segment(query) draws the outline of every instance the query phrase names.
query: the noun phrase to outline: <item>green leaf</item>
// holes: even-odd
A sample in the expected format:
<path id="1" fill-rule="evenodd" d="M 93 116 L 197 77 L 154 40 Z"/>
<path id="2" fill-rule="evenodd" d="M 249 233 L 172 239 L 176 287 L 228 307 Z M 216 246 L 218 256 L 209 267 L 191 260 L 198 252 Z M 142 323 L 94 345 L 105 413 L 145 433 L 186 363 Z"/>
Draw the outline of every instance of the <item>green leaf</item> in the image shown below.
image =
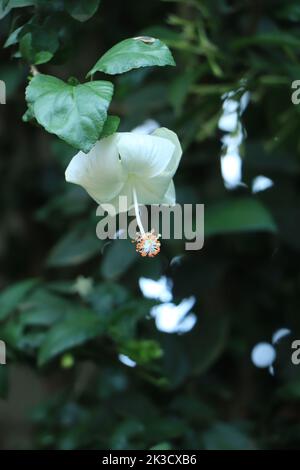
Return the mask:
<path id="1" fill-rule="evenodd" d="M 27 33 L 21 38 L 20 43 L 20 51 L 23 58 L 29 63 L 38 65 L 49 62 L 53 58 L 54 53 L 49 50 L 36 50 L 33 44 L 33 38 L 32 33 Z M 58 42 L 57 45 L 54 49 L 56 50 L 58 46 Z M 51 47 L 50 42 L 48 47 Z"/>
<path id="2" fill-rule="evenodd" d="M 139 435 L 143 432 L 144 428 L 143 424 L 137 420 L 133 418 L 134 419 L 128 418 L 130 419 L 124 421 L 119 424 L 117 428 L 110 438 L 109 448 L 113 450 L 119 450 L 130 447 L 130 442 L 134 437 Z"/>
<path id="3" fill-rule="evenodd" d="M 48 282 L 45 286 L 49 291 L 61 294 L 73 294 L 74 292 L 74 281 L 61 280 L 59 281 L 52 281 Z"/>
<path id="4" fill-rule="evenodd" d="M 54 294 L 43 288 L 39 288 L 32 293 L 26 300 L 24 303 L 24 310 L 22 310 L 21 318 L 20 319 L 22 324 L 28 326 L 46 326 L 51 325 L 64 317 L 68 314 L 72 314 L 74 311 L 74 304 L 65 298 Z"/>
<path id="5" fill-rule="evenodd" d="M 279 31 L 269 33 L 265 33 L 257 34 L 252 36 L 244 37 L 240 37 L 234 40 L 232 44 L 234 49 L 239 49 L 251 46 L 253 45 L 269 47 L 275 46 L 276 47 L 290 47 L 294 48 L 298 50 L 300 46 L 300 37 L 298 37 L 294 34 L 291 34 Z"/>
<path id="6" fill-rule="evenodd" d="M 32 107 L 30 105 L 27 110 L 25 112 L 22 117 L 22 121 L 24 122 L 28 122 L 32 121 L 35 117 L 33 113 Z"/>
<path id="7" fill-rule="evenodd" d="M 148 426 L 147 432 L 151 438 L 151 443 L 155 439 L 162 441 L 166 441 L 176 439 L 180 439 L 187 431 L 185 422 L 177 417 L 169 415 L 168 417 L 161 416 L 159 420 L 157 419 L 150 421 Z"/>
<path id="8" fill-rule="evenodd" d="M 117 116 L 108 116 L 103 128 L 102 133 L 101 131 L 100 139 L 104 138 L 109 136 L 117 131 L 120 123 L 120 118 Z"/>
<path id="9" fill-rule="evenodd" d="M 34 332 L 24 334 L 24 332 L 22 335 L 19 339 L 16 345 L 17 349 L 28 354 L 32 354 L 32 352 L 36 353 L 36 350 L 39 349 L 45 338 L 46 333 L 43 331 L 32 331 Z"/>
<path id="10" fill-rule="evenodd" d="M 113 93 L 113 84 L 107 81 L 97 81 L 89 82 L 75 86 L 67 83 L 53 76 L 37 74 L 30 82 L 26 90 L 26 98 L 29 106 L 31 106 L 36 120 L 49 132 L 56 135 L 63 140 L 76 148 L 85 152 L 89 152 L 98 139 L 103 129 L 104 124 L 107 118 L 107 109 L 110 103 Z"/>
<path id="11" fill-rule="evenodd" d="M 204 441 L 204 448 L 207 450 L 253 450 L 254 448 L 253 443 L 247 435 L 242 432 L 239 428 L 227 423 L 218 423 L 204 433 L 203 439 Z"/>
<path id="12" fill-rule="evenodd" d="M 9 346 L 9 350 L 14 349 L 18 349 L 19 345 L 22 340 L 24 327 L 21 323 L 18 318 L 13 317 L 6 320 L 1 326 L 0 334 L 1 338 L 6 344 L 6 346 Z"/>
<path id="13" fill-rule="evenodd" d="M 161 450 L 163 451 L 168 450 L 172 450 L 172 445 L 168 442 L 161 442 L 150 448 L 150 450 L 160 451 Z"/>
<path id="14" fill-rule="evenodd" d="M 6 16 L 13 8 L 16 8 L 30 6 L 36 5 L 36 0 L 7 0 L 9 1 L 2 0 L 0 3 L 0 20 Z"/>
<path id="15" fill-rule="evenodd" d="M 164 353 L 163 360 L 164 376 L 167 380 L 168 387 L 173 388 L 177 387 L 183 383 L 191 372 L 190 370 L 191 368 L 189 361 L 188 352 L 188 348 L 184 347 L 184 346 L 178 337 L 171 335 L 165 335 L 163 338 L 163 347 Z"/>
<path id="16" fill-rule="evenodd" d="M 138 256 L 135 250 L 134 245 L 128 240 L 124 240 L 118 239 L 112 241 L 105 251 L 103 261 L 101 265 L 101 273 L 104 278 L 109 279 L 115 279 L 121 276 L 125 272 L 138 260 Z"/>
<path id="17" fill-rule="evenodd" d="M 137 300 L 134 300 L 127 302 L 111 311 L 110 314 L 105 317 L 110 335 L 121 344 L 130 340 L 134 339 L 139 322 L 145 318 L 149 313 L 150 309 L 153 305 L 152 301 L 141 299 Z"/>
<path id="18" fill-rule="evenodd" d="M 18 305 L 23 299 L 30 290 L 39 282 L 35 279 L 28 279 L 17 283 L 9 287 L 0 294 L 0 320 L 4 320 L 11 313 L 16 309 Z"/>
<path id="19" fill-rule="evenodd" d="M 65 7 L 68 13 L 75 19 L 81 22 L 87 21 L 89 19 L 95 14 L 100 4 L 100 0 L 77 0 L 75 3 L 74 0 L 65 0 Z"/>
<path id="20" fill-rule="evenodd" d="M 58 32 L 49 23 L 49 21 L 46 21 L 40 25 L 33 23 L 28 23 L 23 26 L 16 39 L 19 40 L 19 47 L 21 55 L 29 64 L 42 64 L 47 62 L 52 59 L 59 47 Z"/>
<path id="21" fill-rule="evenodd" d="M 228 342 L 229 321 L 228 317 L 225 313 L 221 314 L 213 313 L 201 312 L 197 324 L 189 334 L 182 337 L 182 341 L 185 346 L 184 349 L 188 352 L 189 364 L 191 368 L 191 372 L 196 375 L 204 374 L 222 355 Z"/>
<path id="22" fill-rule="evenodd" d="M 100 71 L 111 75 L 123 73 L 136 68 L 151 66 L 164 66 L 168 65 L 175 66 L 175 62 L 169 49 L 164 43 L 157 39 L 145 36 L 127 39 L 114 46 L 103 55 L 97 62 L 88 74 L 88 76 Z"/>
<path id="23" fill-rule="evenodd" d="M 116 308 L 124 304 L 124 302 L 129 299 L 129 295 L 125 287 L 120 284 L 115 283 L 111 282 L 105 282 L 95 286 L 90 293 L 86 296 L 85 300 L 90 304 L 94 311 L 100 314 L 108 314 L 113 311 L 116 311 Z"/>
<path id="24" fill-rule="evenodd" d="M 104 329 L 102 320 L 87 310 L 83 310 L 79 313 L 75 313 L 73 317 L 69 318 L 65 321 L 54 326 L 47 335 L 42 345 L 38 355 L 38 364 L 41 366 L 45 364 L 52 359 L 63 352 L 68 350 L 76 346 L 83 344 L 93 338 L 103 333 Z"/>
<path id="25" fill-rule="evenodd" d="M 7 39 L 4 45 L 3 44 L 3 48 L 7 48 L 18 43 L 19 37 L 19 35 L 24 27 L 24 26 L 25 25 L 21 26 L 12 32 Z"/>
<path id="26" fill-rule="evenodd" d="M 102 243 L 96 236 L 96 235 L 92 230 L 90 225 L 84 226 L 80 225 L 62 237 L 51 251 L 47 261 L 47 266 L 54 267 L 71 266 L 80 264 L 86 261 L 96 254 L 100 254 L 100 250 Z"/>
<path id="27" fill-rule="evenodd" d="M 121 346 L 120 353 L 125 355 L 129 357 L 138 364 L 143 365 L 148 363 L 154 360 L 162 357 L 163 351 L 161 347 L 157 341 L 153 340 L 132 340 Z"/>
<path id="28" fill-rule="evenodd" d="M 241 198 L 224 202 L 207 209 L 205 215 L 205 235 L 208 236 L 219 234 L 235 232 L 256 231 L 263 231 L 276 232 L 277 228 L 270 213 L 257 199 L 251 198 Z"/>

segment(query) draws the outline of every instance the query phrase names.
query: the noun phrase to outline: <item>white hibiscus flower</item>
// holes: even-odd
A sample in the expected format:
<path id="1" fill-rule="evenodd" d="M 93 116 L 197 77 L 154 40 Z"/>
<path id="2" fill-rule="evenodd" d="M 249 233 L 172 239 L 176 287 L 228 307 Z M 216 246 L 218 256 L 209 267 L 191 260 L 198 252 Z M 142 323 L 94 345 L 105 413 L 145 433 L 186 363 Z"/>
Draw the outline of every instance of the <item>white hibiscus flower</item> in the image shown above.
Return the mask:
<path id="1" fill-rule="evenodd" d="M 116 133 L 97 142 L 91 151 L 87 154 L 80 152 L 75 155 L 66 169 L 66 181 L 81 185 L 98 204 L 109 203 L 112 207 L 111 214 L 116 214 L 122 210 L 128 210 L 136 204 L 163 204 L 174 205 L 176 201 L 174 184 L 172 179 L 178 167 L 182 154 L 182 150 L 177 135 L 169 129 L 159 128 L 150 135 L 143 135 L 135 133 Z M 127 207 L 119 207 L 119 196 L 127 196 Z"/>
<path id="2" fill-rule="evenodd" d="M 105 208 L 112 216 L 122 211 L 128 211 L 131 207 L 135 207 L 136 220 L 140 230 L 136 238 L 136 249 L 143 256 L 155 256 L 160 250 L 159 234 L 155 234 L 153 230 L 146 233 L 142 225 L 138 208 L 139 204 L 160 204 L 175 205 L 176 201 L 174 184 L 172 179 L 178 167 L 182 154 L 181 146 L 176 134 L 167 128 L 158 128 L 150 136 L 137 133 L 116 133 L 97 142 L 91 151 L 87 154 L 80 152 L 75 155 L 66 169 L 66 180 L 82 186 L 98 204 L 105 204 Z M 122 204 L 118 204 L 120 196 L 122 196 Z"/>

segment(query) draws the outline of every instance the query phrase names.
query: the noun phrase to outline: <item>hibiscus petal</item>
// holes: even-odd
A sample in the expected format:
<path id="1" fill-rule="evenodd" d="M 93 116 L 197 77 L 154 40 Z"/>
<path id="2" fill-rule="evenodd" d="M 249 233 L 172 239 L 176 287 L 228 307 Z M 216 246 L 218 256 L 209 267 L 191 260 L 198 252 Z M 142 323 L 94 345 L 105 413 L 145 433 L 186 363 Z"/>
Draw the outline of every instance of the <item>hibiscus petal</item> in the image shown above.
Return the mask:
<path id="1" fill-rule="evenodd" d="M 175 205 L 176 201 L 175 196 L 175 189 L 173 181 L 168 178 L 163 179 L 160 176 L 152 179 L 147 179 L 141 182 L 137 180 L 135 187 L 139 204 L 160 204 Z M 104 208 L 112 215 L 127 211 L 133 207 L 133 189 L 131 183 L 126 182 L 116 197 L 106 203 Z"/>
<path id="2" fill-rule="evenodd" d="M 122 188 L 127 177 L 127 174 L 119 159 L 118 149 L 116 145 L 117 137 L 114 135 L 97 142 L 91 151 L 87 154 L 80 152 L 75 155 L 69 164 L 65 173 L 66 181 L 81 185 L 97 203 L 106 202 L 117 196 Z"/>
<path id="3" fill-rule="evenodd" d="M 167 190 L 162 201 L 162 205 L 163 204 L 174 206 L 176 203 L 176 197 L 175 186 L 173 181 L 172 179 Z"/>
<path id="4" fill-rule="evenodd" d="M 172 131 L 166 128 L 157 128 L 152 134 L 153 136 L 157 136 L 168 140 L 174 144 L 175 148 L 174 152 L 171 159 L 169 163 L 165 169 L 164 172 L 169 174 L 170 177 L 173 177 L 177 169 L 181 159 L 182 153 L 182 149 L 178 138 L 175 132 Z"/>
<path id="5" fill-rule="evenodd" d="M 162 173 L 167 167 L 174 153 L 175 147 L 174 143 L 170 139 L 149 135 L 143 135 L 132 133 L 119 133 L 117 144 L 121 158 L 121 161 L 123 166 L 129 174 L 144 178 L 154 177 Z"/>
<path id="6" fill-rule="evenodd" d="M 169 177 L 163 176 L 157 176 L 153 178 L 149 178 L 142 180 L 136 180 L 135 185 L 135 190 L 136 188 L 138 202 L 141 204 L 159 204 L 164 203 L 165 196 L 170 186 L 171 181 Z"/>
<path id="7" fill-rule="evenodd" d="M 109 214 L 114 216 L 115 215 L 121 212 L 126 212 L 131 208 L 133 207 L 133 194 L 132 187 L 127 183 L 125 183 L 123 187 L 121 189 L 117 196 L 105 203 L 104 209 L 108 211 Z"/>

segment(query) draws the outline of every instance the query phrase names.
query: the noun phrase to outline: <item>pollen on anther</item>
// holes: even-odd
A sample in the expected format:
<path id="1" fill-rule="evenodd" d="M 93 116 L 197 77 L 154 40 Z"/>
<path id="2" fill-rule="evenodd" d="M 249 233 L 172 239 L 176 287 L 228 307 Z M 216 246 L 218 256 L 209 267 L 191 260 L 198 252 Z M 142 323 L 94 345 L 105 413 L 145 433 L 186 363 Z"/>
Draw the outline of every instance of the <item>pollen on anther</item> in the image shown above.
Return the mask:
<path id="1" fill-rule="evenodd" d="M 135 239 L 136 245 L 136 251 L 142 255 L 140 256 L 147 257 L 145 256 L 152 257 L 156 256 L 160 251 L 161 242 L 158 239 L 160 238 L 160 234 L 156 235 L 153 229 L 149 232 L 147 232 L 143 234 L 139 233 L 137 234 Z"/>

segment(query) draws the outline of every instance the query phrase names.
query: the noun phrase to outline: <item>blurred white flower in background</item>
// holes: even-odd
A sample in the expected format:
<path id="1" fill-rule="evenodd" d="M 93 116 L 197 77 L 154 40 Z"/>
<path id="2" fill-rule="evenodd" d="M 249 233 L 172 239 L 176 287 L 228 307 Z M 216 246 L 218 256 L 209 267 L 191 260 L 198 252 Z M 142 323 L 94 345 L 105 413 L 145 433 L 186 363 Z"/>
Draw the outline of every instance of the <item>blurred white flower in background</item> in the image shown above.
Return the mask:
<path id="1" fill-rule="evenodd" d="M 275 349 L 272 344 L 266 342 L 262 342 L 255 345 L 255 346 L 252 350 L 251 355 L 251 359 L 254 365 L 259 368 L 266 368 L 271 366 L 276 358 L 276 353 Z"/>
<path id="2" fill-rule="evenodd" d="M 226 154 L 225 156 L 221 156 L 221 171 L 225 186 L 229 189 L 234 188 L 240 184 L 242 176 L 242 164 L 241 157 L 236 154 Z"/>
<path id="3" fill-rule="evenodd" d="M 240 147 L 244 139 L 245 132 L 240 119 L 250 100 L 250 92 L 244 92 L 240 98 L 235 98 L 237 94 L 240 90 L 228 92 L 222 96 L 223 102 L 222 106 L 223 112 L 219 120 L 218 125 L 219 129 L 227 133 L 221 138 L 223 154 L 221 157 L 221 172 L 224 182 L 225 187 L 228 189 L 233 189 L 238 186 L 243 185 L 242 180 L 242 160 L 240 154 Z"/>
<path id="4" fill-rule="evenodd" d="M 127 356 L 123 354 L 119 354 L 118 359 L 119 357 L 120 362 L 121 362 L 125 365 L 132 368 L 136 366 L 136 362 L 132 360 L 132 359 Z"/>
<path id="5" fill-rule="evenodd" d="M 170 266 L 173 267 L 177 267 L 181 265 L 184 257 L 184 255 L 178 255 L 174 257 L 173 257 L 170 262 Z"/>
<path id="6" fill-rule="evenodd" d="M 223 113 L 219 121 L 218 125 L 220 129 L 226 132 L 232 132 L 236 130 L 238 122 L 238 115 L 236 111 L 232 112 Z"/>
<path id="7" fill-rule="evenodd" d="M 163 276 L 157 281 L 143 277 L 139 278 L 139 286 L 144 296 L 144 297 L 152 299 L 160 300 L 162 302 L 169 302 L 173 299 L 172 290 L 173 284 L 172 280 L 166 277 L 167 276 Z"/>
<path id="8" fill-rule="evenodd" d="M 226 189 L 233 189 L 239 186 L 246 186 L 242 181 L 242 159 L 240 155 L 240 148 L 245 137 L 245 132 L 241 120 L 241 116 L 250 101 L 250 93 L 247 91 L 242 94 L 240 98 L 235 97 L 242 90 L 237 90 L 237 92 L 233 91 L 227 93 L 222 96 L 223 102 L 222 106 L 223 112 L 219 120 L 218 125 L 219 129 L 227 133 L 221 138 L 223 154 L 221 157 L 221 172 L 224 182 Z M 274 185 L 274 182 L 269 178 L 263 175 L 259 175 L 252 180 L 252 192 L 255 193 L 266 190 Z"/>
<path id="9" fill-rule="evenodd" d="M 229 93 L 222 96 L 222 99 L 224 99 L 222 106 L 222 108 L 225 114 L 237 112 L 239 106 L 239 102 L 235 99 L 230 98 L 229 96 L 234 96 L 234 93 L 232 92 Z"/>
<path id="10" fill-rule="evenodd" d="M 190 312 L 195 304 L 196 300 L 194 296 L 184 299 L 177 305 L 171 302 L 173 298 L 172 290 L 173 284 L 172 279 L 163 276 L 157 281 L 143 277 L 139 278 L 139 285 L 144 297 L 159 300 L 163 303 L 152 307 L 149 314 L 155 319 L 155 323 L 158 330 L 167 333 L 185 333 L 191 330 L 194 326 L 197 320 L 196 314 Z"/>
<path id="11" fill-rule="evenodd" d="M 259 175 L 255 177 L 252 182 L 252 192 L 255 193 L 263 191 L 273 186 L 274 184 L 274 182 L 269 178 L 262 175 Z"/>
<path id="12" fill-rule="evenodd" d="M 287 328 L 280 328 L 273 334 L 272 338 L 272 342 L 273 344 L 277 344 L 282 338 L 290 334 L 291 334 L 291 330 Z"/>
<path id="13" fill-rule="evenodd" d="M 249 91 L 247 91 L 241 96 L 240 101 L 240 111 L 242 114 L 248 105 L 249 104 L 251 95 Z"/>
<path id="14" fill-rule="evenodd" d="M 177 305 L 173 303 L 163 303 L 159 305 L 152 307 L 150 314 L 155 320 L 156 326 L 158 330 L 167 333 L 185 333 L 191 330 L 194 326 L 197 320 L 197 316 L 193 313 L 189 313 L 195 304 L 196 300 L 194 296 L 184 299 Z"/>
<path id="15" fill-rule="evenodd" d="M 93 287 L 93 279 L 91 278 L 80 275 L 80 276 L 77 277 L 75 282 L 73 286 L 73 290 L 82 297 L 84 297 L 88 295 L 91 291 Z"/>
<path id="16" fill-rule="evenodd" d="M 287 328 L 280 328 L 273 333 L 272 340 L 272 344 L 267 342 L 261 342 L 255 345 L 252 350 L 251 354 L 251 358 L 252 362 L 256 367 L 261 368 L 268 368 L 271 375 L 274 375 L 274 369 L 273 365 L 276 359 L 276 351 L 274 347 L 282 338 L 290 334 L 291 334 L 291 330 Z"/>

